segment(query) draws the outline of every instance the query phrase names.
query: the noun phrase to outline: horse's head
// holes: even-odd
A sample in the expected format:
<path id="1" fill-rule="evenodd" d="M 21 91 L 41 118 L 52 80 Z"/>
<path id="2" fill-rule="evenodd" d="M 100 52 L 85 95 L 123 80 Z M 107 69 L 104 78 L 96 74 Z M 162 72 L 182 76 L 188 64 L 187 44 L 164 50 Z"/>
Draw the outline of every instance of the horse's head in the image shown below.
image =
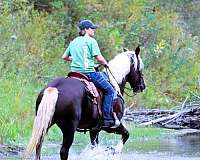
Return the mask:
<path id="1" fill-rule="evenodd" d="M 126 77 L 126 81 L 129 82 L 130 85 L 133 90 L 133 92 L 142 92 L 146 87 L 143 76 L 143 71 L 144 65 L 141 58 L 140 57 L 139 52 L 140 54 L 140 50 L 139 46 L 138 46 L 135 51 L 136 52 L 128 51 L 128 55 L 130 58 L 131 63 L 130 67 L 130 71 L 127 75 Z"/>
<path id="2" fill-rule="evenodd" d="M 144 67 L 142 60 L 139 55 L 140 49 L 138 46 L 135 51 L 125 51 L 115 57 L 109 62 L 109 66 L 110 72 L 108 72 L 109 78 L 111 82 L 117 91 L 122 93 L 123 94 L 126 82 L 129 82 L 130 85 L 134 93 L 135 92 L 141 92 L 145 89 L 145 85 L 143 77 L 142 71 Z"/>

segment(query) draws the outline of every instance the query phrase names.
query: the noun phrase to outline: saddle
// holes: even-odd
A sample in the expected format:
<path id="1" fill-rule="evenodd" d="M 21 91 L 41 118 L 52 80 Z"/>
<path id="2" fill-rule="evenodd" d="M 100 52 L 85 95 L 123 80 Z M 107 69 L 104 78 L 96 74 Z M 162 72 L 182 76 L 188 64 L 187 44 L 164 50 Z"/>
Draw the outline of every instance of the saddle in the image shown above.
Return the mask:
<path id="1" fill-rule="evenodd" d="M 99 97 L 99 92 L 95 86 L 93 82 L 91 82 L 89 78 L 85 75 L 81 73 L 77 72 L 70 72 L 69 74 L 68 72 L 68 77 L 73 78 L 75 78 L 79 80 L 84 83 L 87 91 L 89 95 L 92 99 L 95 99 Z"/>

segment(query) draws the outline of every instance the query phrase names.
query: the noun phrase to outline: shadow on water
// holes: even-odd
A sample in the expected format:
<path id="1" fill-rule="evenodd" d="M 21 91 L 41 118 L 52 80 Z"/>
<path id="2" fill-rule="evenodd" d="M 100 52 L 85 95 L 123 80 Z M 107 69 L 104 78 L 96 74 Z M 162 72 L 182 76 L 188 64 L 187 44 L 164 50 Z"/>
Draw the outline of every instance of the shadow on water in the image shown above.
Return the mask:
<path id="1" fill-rule="evenodd" d="M 200 160 L 200 131 L 189 130 L 185 131 L 180 131 L 168 130 L 167 133 L 158 137 L 150 137 L 146 138 L 146 137 L 135 138 L 131 136 L 127 143 L 123 149 L 123 154 L 118 154 L 117 157 L 112 156 L 109 160 L 115 159 L 116 160 L 133 160 L 137 159 L 142 160 L 152 160 L 156 159 L 157 160 L 168 159 L 173 160 L 173 156 L 177 160 Z M 107 160 L 111 152 L 106 146 L 111 146 L 115 147 L 119 141 L 120 138 L 121 137 L 113 134 L 107 134 L 103 133 L 103 135 L 100 135 L 100 139 L 101 143 L 99 148 L 97 148 L 96 152 L 89 150 L 89 135 L 87 134 L 82 136 L 87 137 L 83 140 L 75 140 L 75 141 L 70 151 L 70 156 L 71 160 L 81 160 L 81 157 L 84 157 L 84 160 L 91 160 L 85 157 L 90 154 L 103 156 L 105 159 L 99 158 L 102 160 Z M 48 160 L 50 159 L 59 160 L 59 151 L 61 146 L 60 142 L 58 143 L 54 143 L 46 141 L 43 146 L 42 151 L 43 156 L 42 157 L 43 160 Z M 20 155 L 23 149 L 16 148 L 14 149 L 10 147 L 9 151 L 4 146 L 4 151 L 0 146 L 0 159 L 10 159 L 8 160 L 16 159 L 20 159 Z M 157 158 L 162 156 L 165 158 Z M 97 160 L 93 158 L 92 160 Z"/>

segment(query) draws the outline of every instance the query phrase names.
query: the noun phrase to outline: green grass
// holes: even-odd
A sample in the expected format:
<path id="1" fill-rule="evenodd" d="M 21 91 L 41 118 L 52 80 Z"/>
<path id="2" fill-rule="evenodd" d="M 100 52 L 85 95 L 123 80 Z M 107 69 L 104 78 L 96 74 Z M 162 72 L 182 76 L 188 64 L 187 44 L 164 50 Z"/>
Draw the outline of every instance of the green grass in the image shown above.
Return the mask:
<path id="1" fill-rule="evenodd" d="M 130 124 L 128 124 L 127 127 L 129 131 L 132 138 L 135 139 L 146 138 L 156 138 L 162 136 L 166 133 L 167 130 L 162 128 L 150 127 L 138 127 L 137 125 L 133 125 L 133 126 Z"/>
<path id="2" fill-rule="evenodd" d="M 124 147 L 124 151 L 127 152 L 135 150 L 136 151 L 141 151 L 145 152 L 149 151 L 153 149 L 156 150 L 156 149 L 158 150 L 160 146 L 161 141 L 160 140 L 165 137 L 165 136 L 169 134 L 169 130 L 167 129 L 152 127 L 139 127 L 136 125 L 134 125 L 128 124 L 127 127 L 129 131 L 130 135 L 130 136 L 125 146 Z"/>
<path id="3" fill-rule="evenodd" d="M 4 77 L 3 76 L 0 80 L 0 93 L 1 91 L 0 100 L 0 136 L 1 134 L 0 141 L 2 143 L 10 143 L 15 141 L 19 138 L 21 137 L 28 136 L 32 127 L 32 123 L 34 115 L 35 103 L 36 96 L 38 92 L 39 88 L 37 84 L 30 82 L 28 77 L 18 77 L 13 74 L 11 74 Z"/>

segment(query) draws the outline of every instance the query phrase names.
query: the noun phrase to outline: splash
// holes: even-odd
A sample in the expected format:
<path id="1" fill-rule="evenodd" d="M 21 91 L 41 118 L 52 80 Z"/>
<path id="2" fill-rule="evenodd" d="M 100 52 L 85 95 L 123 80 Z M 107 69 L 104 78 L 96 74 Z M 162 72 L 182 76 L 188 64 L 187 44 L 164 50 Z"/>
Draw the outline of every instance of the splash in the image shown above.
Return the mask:
<path id="1" fill-rule="evenodd" d="M 91 145 L 87 145 L 85 149 L 77 156 L 78 155 L 71 154 L 70 159 L 71 160 L 122 160 L 122 153 L 123 143 L 120 141 L 116 146 L 112 147 L 107 147 L 103 145 L 99 145 L 95 147 L 91 147 Z"/>

